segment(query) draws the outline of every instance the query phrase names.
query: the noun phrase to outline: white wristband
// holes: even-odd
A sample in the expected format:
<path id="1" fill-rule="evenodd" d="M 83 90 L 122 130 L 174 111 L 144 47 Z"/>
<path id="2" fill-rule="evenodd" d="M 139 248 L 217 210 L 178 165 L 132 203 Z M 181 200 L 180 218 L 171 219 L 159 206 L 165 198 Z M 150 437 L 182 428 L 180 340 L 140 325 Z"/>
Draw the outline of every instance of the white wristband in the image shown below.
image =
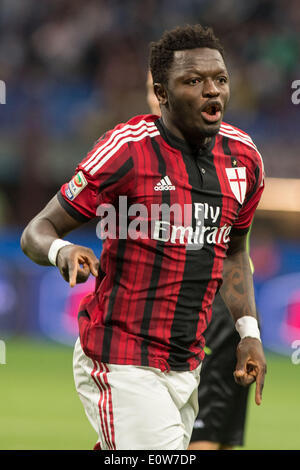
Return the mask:
<path id="1" fill-rule="evenodd" d="M 261 342 L 260 333 L 257 321 L 254 317 L 250 316 L 243 316 L 236 321 L 235 325 L 236 329 L 240 335 L 241 339 L 245 338 L 246 337 L 250 337 L 259 339 Z"/>
<path id="2" fill-rule="evenodd" d="M 55 266 L 56 266 L 56 262 L 58 251 L 63 247 L 67 245 L 69 245 L 73 244 L 65 240 L 59 239 L 55 239 L 52 243 L 49 250 L 48 254 L 48 258 L 51 264 Z"/>

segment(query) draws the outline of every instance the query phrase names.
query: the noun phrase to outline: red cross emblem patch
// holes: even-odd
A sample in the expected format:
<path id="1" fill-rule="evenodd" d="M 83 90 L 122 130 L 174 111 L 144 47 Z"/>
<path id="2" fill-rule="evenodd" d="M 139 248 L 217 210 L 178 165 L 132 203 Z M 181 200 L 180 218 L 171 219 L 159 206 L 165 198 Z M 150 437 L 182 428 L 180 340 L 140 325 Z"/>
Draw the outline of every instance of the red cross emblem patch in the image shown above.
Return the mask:
<path id="1" fill-rule="evenodd" d="M 231 190 L 236 198 L 240 204 L 243 204 L 244 199 L 246 194 L 247 186 L 246 171 L 246 167 L 237 167 L 233 168 L 226 168 L 226 171 Z"/>

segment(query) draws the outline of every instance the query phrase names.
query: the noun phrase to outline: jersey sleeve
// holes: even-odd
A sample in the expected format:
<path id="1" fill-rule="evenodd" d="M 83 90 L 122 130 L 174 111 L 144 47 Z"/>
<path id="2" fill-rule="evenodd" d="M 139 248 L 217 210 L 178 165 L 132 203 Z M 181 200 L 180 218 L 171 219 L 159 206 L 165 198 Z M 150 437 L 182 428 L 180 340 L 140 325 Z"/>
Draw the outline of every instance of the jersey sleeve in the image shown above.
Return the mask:
<path id="1" fill-rule="evenodd" d="M 258 151 L 253 150 L 252 157 L 252 165 L 247 171 L 247 184 L 248 188 L 246 195 L 245 200 L 231 231 L 233 232 L 243 234 L 247 233 L 249 230 L 253 220 L 255 211 L 258 205 L 262 195 L 264 188 L 264 170 L 262 158 Z"/>
<path id="2" fill-rule="evenodd" d="M 104 199 L 105 202 L 112 201 L 119 195 L 127 195 L 134 180 L 134 171 L 133 158 L 129 155 L 128 146 L 118 138 L 118 129 L 116 128 L 103 136 L 97 141 L 92 149 L 77 167 L 74 176 L 70 181 L 62 185 L 57 195 L 59 201 L 62 206 L 72 217 L 81 222 L 85 222 L 97 216 L 97 208 Z"/>

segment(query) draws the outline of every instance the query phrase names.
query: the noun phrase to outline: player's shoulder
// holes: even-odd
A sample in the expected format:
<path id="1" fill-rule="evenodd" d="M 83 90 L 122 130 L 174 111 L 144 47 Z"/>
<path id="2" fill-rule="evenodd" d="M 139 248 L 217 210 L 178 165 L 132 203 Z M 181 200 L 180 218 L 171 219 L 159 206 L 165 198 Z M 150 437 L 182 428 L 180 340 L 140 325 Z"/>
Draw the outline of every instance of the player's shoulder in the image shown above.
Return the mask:
<path id="1" fill-rule="evenodd" d="M 111 148 L 111 152 L 118 154 L 128 151 L 131 145 L 139 144 L 148 137 L 154 137 L 159 135 L 159 131 L 154 122 L 158 119 L 158 116 L 148 114 L 143 115 L 136 115 L 126 122 L 119 123 L 112 129 L 104 134 L 97 142 L 97 147 Z"/>
<path id="2" fill-rule="evenodd" d="M 155 124 L 155 122 L 159 117 L 154 115 L 148 114 L 134 116 L 126 122 L 119 123 L 112 129 L 106 133 L 105 137 L 107 140 L 107 135 L 112 136 L 115 138 L 119 135 L 123 138 L 127 137 L 130 142 L 131 137 L 134 140 L 135 137 L 142 138 L 145 136 L 150 135 L 150 136 L 154 133 L 158 133 L 158 129 Z"/>
<path id="3" fill-rule="evenodd" d="M 128 121 L 117 124 L 116 126 L 103 134 L 94 144 L 91 150 L 90 150 L 81 164 L 82 168 L 95 174 L 105 165 L 112 162 L 117 158 L 126 158 L 126 155 L 129 151 L 129 147 L 130 143 L 140 142 L 147 137 L 153 137 L 159 134 L 159 132 L 154 122 L 159 118 L 156 116 L 147 114 L 135 116 Z"/>
<path id="4" fill-rule="evenodd" d="M 237 127 L 232 125 L 225 122 L 222 122 L 220 127 L 219 134 L 222 136 L 232 140 L 237 141 L 241 143 L 241 145 L 245 146 L 251 149 L 257 150 L 257 148 L 254 142 L 248 133 L 245 132 Z"/>
<path id="5" fill-rule="evenodd" d="M 257 163 L 263 167 L 263 162 L 262 157 L 256 145 L 250 135 L 237 127 L 222 121 L 219 132 L 219 135 L 232 141 L 238 144 L 240 149 L 249 157 Z"/>

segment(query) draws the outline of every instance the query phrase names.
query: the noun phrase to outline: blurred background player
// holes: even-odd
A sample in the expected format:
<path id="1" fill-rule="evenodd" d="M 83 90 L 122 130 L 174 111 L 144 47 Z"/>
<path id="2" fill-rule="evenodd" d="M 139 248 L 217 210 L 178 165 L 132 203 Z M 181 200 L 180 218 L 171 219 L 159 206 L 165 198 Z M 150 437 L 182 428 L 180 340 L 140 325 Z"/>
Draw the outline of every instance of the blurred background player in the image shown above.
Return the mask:
<path id="1" fill-rule="evenodd" d="M 220 293 L 214 298 L 212 320 L 204 335 L 206 341 L 205 356 L 202 364 L 200 384 L 198 390 L 199 411 L 194 425 L 189 448 L 191 450 L 231 450 L 236 446 L 243 446 L 245 430 L 249 388 L 238 385 L 234 380 L 233 373 L 236 361 L 236 349 L 240 339 L 233 322 L 229 311 Z M 247 248 L 249 253 L 250 228 L 247 239 Z M 251 267 L 253 272 L 253 265 L 250 258 Z"/>
<path id="2" fill-rule="evenodd" d="M 189 450 L 212 450 L 231 449 L 235 446 L 243 446 L 247 405 L 249 389 L 241 386 L 236 383 L 233 376 L 236 362 L 236 350 L 240 337 L 235 328 L 231 315 L 219 292 L 214 299 L 211 322 L 204 334 L 206 345 L 205 350 L 206 354 L 202 364 L 200 384 L 198 390 L 199 411 L 194 425 Z M 151 71 L 147 73 L 147 103 L 152 113 L 157 116 L 161 115 L 159 104 L 154 92 Z M 249 246 L 250 230 L 248 236 L 248 252 Z"/>
<path id="3" fill-rule="evenodd" d="M 200 384 L 198 390 L 199 411 L 194 425 L 189 448 L 191 450 L 231 450 L 235 446 L 242 446 L 244 442 L 244 434 L 249 387 L 243 387 L 235 383 L 233 373 L 236 362 L 236 348 L 240 340 L 229 311 L 219 293 L 214 300 L 211 322 L 204 335 L 206 342 L 205 357 L 202 364 Z"/>

